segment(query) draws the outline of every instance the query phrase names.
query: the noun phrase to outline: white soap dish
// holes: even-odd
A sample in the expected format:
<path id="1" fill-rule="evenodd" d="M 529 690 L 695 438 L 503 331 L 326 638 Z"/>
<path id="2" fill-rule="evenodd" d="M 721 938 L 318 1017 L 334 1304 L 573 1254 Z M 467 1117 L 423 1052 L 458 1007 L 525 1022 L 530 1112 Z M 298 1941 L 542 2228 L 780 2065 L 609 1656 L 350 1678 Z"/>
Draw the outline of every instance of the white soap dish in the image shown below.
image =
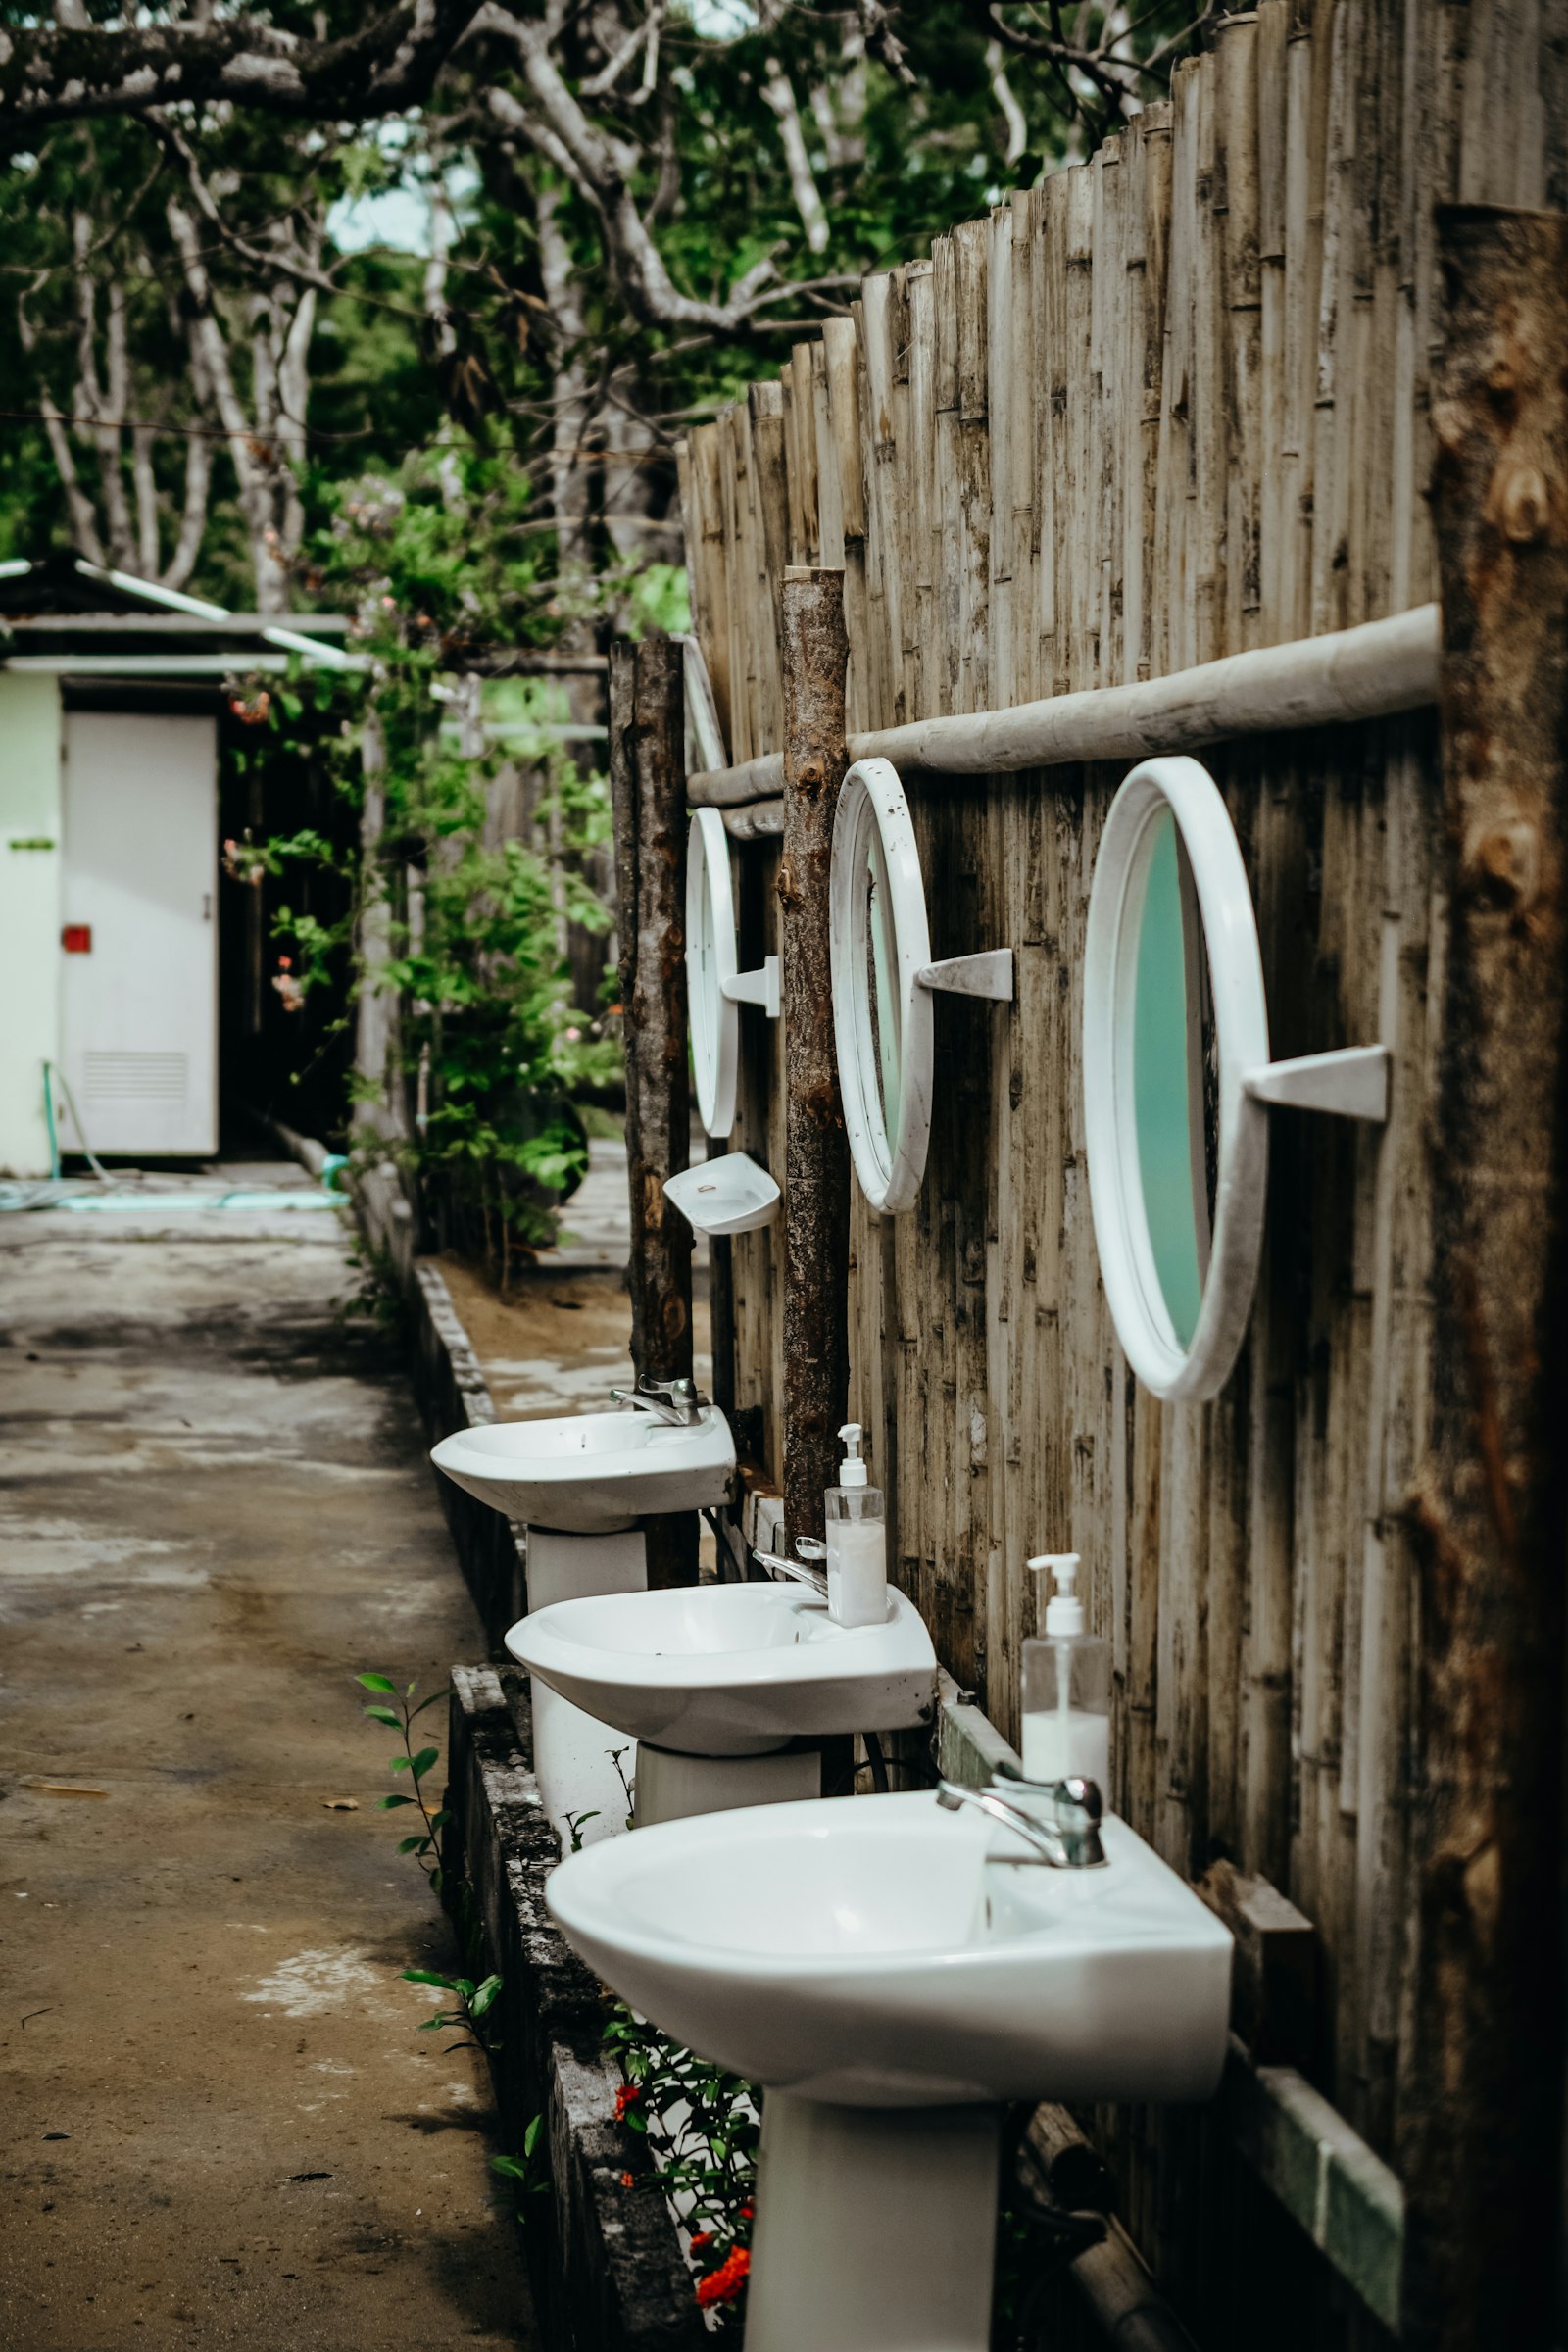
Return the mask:
<path id="1" fill-rule="evenodd" d="M 744 1152 L 732 1152 L 689 1167 L 666 1180 L 662 1188 L 667 1198 L 697 1230 L 711 1235 L 725 1235 L 764 1227 L 776 1216 L 781 1194 L 773 1179 Z"/>

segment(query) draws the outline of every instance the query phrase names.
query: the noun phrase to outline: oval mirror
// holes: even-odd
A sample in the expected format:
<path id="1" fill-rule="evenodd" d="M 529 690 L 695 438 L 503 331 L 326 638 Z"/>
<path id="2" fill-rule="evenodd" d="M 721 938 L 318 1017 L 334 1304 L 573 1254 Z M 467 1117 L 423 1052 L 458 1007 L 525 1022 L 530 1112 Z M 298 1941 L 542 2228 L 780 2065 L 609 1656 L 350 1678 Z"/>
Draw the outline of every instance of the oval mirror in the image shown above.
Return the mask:
<path id="1" fill-rule="evenodd" d="M 1091 891 L 1084 967 L 1084 1102 L 1091 1204 L 1106 1296 L 1126 1356 L 1145 1385 L 1161 1397 L 1199 1399 L 1217 1395 L 1233 1368 L 1250 1311 L 1260 1256 L 1267 1176 L 1267 1113 L 1250 1084 L 1269 1063 L 1266 998 L 1250 891 L 1234 828 L 1212 776 L 1191 757 L 1145 760 L 1122 783 L 1105 824 Z"/>
<path id="2" fill-rule="evenodd" d="M 739 1004 L 756 1003 L 773 1019 L 779 1016 L 779 958 L 770 956 L 756 972 L 739 973 L 729 848 L 721 813 L 713 808 L 694 810 L 689 833 L 686 901 L 686 959 L 690 1031 L 699 1113 L 706 1132 L 715 1139 L 727 1138 L 734 1124 L 739 1052 Z"/>
<path id="3" fill-rule="evenodd" d="M 737 973 L 736 935 L 728 844 L 719 811 L 704 808 L 693 814 L 689 835 L 686 906 L 686 962 L 694 1077 L 700 1118 L 707 1134 L 726 1139 L 734 1124 L 739 1039 L 739 1008 L 724 987 Z"/>
<path id="4" fill-rule="evenodd" d="M 830 932 L 835 1041 L 847 1129 L 857 1176 L 873 1208 L 892 1213 L 911 1206 L 923 1177 L 929 1139 L 932 1066 L 931 994 L 919 977 L 930 970 L 929 937 L 923 885 L 910 814 L 897 770 L 883 759 L 858 761 L 844 781 L 835 817 L 830 885 Z"/>

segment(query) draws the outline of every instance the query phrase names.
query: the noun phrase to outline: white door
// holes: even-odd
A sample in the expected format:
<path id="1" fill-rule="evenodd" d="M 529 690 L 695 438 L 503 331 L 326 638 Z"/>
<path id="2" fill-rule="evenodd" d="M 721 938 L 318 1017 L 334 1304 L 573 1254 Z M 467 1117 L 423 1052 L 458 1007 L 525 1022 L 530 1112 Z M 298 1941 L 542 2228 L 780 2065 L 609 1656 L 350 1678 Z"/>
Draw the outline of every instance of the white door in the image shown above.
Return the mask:
<path id="1" fill-rule="evenodd" d="M 62 971 L 62 1063 L 80 1125 L 61 1105 L 61 1139 L 66 1148 L 122 1154 L 209 1154 L 217 1151 L 217 727 L 213 718 L 90 712 L 67 714 L 65 738 Z"/>

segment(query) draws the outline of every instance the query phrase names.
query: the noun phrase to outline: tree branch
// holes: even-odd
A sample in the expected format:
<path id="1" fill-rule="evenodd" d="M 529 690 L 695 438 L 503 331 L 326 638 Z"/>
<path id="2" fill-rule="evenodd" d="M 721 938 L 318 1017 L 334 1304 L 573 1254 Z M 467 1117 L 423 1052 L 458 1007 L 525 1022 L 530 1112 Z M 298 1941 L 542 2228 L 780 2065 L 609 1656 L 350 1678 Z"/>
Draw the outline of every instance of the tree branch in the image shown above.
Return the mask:
<path id="1" fill-rule="evenodd" d="M 812 172 L 793 84 L 776 57 L 766 59 L 765 75 L 760 93 L 778 122 L 791 189 L 808 248 L 813 255 L 821 255 L 830 241 L 830 228 Z"/>
<path id="2" fill-rule="evenodd" d="M 499 35 L 516 51 L 533 105 L 527 106 L 495 84 L 486 93 L 492 117 L 499 124 L 556 166 L 597 216 L 616 284 L 634 318 L 643 325 L 694 328 L 723 335 L 745 332 L 777 273 L 772 258 L 766 256 L 734 283 L 724 303 L 707 302 L 682 294 L 670 278 L 659 249 L 632 197 L 629 181 L 641 160 L 638 150 L 591 122 L 566 84 L 549 51 L 547 28 L 515 18 L 490 0 L 474 18 L 474 29 Z"/>
<path id="3" fill-rule="evenodd" d="M 1028 148 L 1028 134 L 1026 118 L 1007 77 L 1002 46 L 994 37 L 987 45 L 986 60 L 992 90 L 1006 126 L 1007 133 L 1004 160 L 1008 166 L 1016 165 Z"/>
<path id="4" fill-rule="evenodd" d="M 0 137 L 16 147 L 51 122 L 111 115 L 143 115 L 172 104 L 199 105 L 217 102 L 312 120 L 363 120 L 408 109 L 425 99 L 438 72 L 475 14 L 476 0 L 397 0 L 397 4 L 343 39 L 306 40 L 248 16 L 174 24 L 147 23 L 112 28 L 72 21 L 0 30 Z"/>

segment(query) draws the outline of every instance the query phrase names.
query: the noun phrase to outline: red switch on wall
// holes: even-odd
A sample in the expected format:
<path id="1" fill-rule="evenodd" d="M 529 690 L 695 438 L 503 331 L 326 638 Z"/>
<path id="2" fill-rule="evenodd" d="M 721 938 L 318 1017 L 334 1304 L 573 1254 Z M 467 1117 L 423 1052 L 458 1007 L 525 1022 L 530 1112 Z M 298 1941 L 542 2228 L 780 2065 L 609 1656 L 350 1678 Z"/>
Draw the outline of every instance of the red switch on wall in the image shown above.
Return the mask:
<path id="1" fill-rule="evenodd" d="M 92 933 L 90 924 L 68 924 L 62 930 L 62 944 L 65 954 L 89 954 L 92 948 Z"/>

